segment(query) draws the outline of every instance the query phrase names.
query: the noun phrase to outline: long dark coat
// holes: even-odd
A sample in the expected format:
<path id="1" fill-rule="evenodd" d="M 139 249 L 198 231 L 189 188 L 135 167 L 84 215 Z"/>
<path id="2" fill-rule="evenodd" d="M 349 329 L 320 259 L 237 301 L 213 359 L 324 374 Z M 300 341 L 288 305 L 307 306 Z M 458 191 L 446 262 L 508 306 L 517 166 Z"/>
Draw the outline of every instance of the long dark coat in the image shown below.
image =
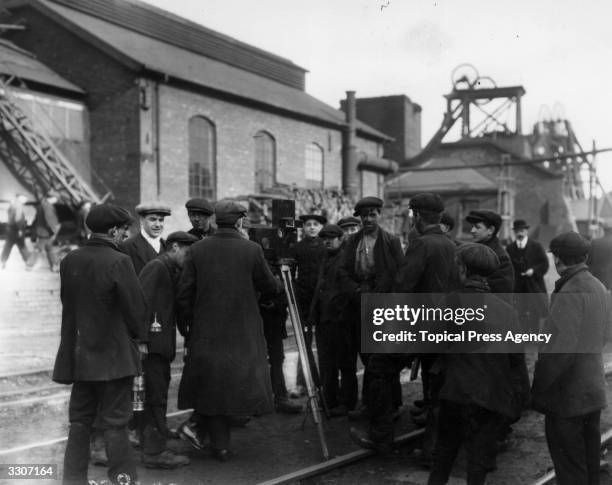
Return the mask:
<path id="1" fill-rule="evenodd" d="M 582 264 L 568 271 L 557 281 L 551 301 L 550 313 L 543 331 L 545 333 L 552 333 L 552 340 L 541 347 L 535 369 L 532 390 L 532 403 L 534 408 L 542 413 L 563 417 L 581 416 L 606 407 L 605 383 L 602 351 L 605 340 L 609 336 L 611 308 L 609 295 L 602 283 L 588 271 L 586 265 Z"/>
<path id="2" fill-rule="evenodd" d="M 457 267 L 455 263 L 455 255 L 456 247 L 454 243 L 442 233 L 440 228 L 437 224 L 428 227 L 411 242 L 407 249 L 396 278 L 395 291 L 407 293 L 427 292 L 436 293 L 443 293 L 455 288 L 458 284 Z"/>
<path id="3" fill-rule="evenodd" d="M 591 251 L 588 264 L 592 274 L 602 282 L 607 289 L 612 289 L 612 234 L 606 234 L 603 238 L 596 239 L 591 242 Z"/>
<path id="4" fill-rule="evenodd" d="M 535 318 L 545 317 L 547 313 L 548 301 L 546 294 L 546 287 L 544 281 L 544 276 L 548 270 L 549 266 L 548 259 L 542 245 L 538 242 L 528 238 L 526 245 L 524 249 L 519 249 L 516 241 L 508 245 L 506 249 L 513 265 L 515 281 L 514 284 L 514 293 L 523 294 L 534 294 L 529 297 L 516 297 L 524 299 L 524 303 Z M 520 274 L 531 268 L 535 273 L 531 276 L 523 276 Z"/>
<path id="5" fill-rule="evenodd" d="M 139 231 L 137 235 L 132 236 L 121 243 L 120 247 L 122 251 L 129 255 L 133 263 L 136 274 L 140 274 L 145 265 L 150 261 L 157 258 L 158 254 L 142 235 Z M 165 252 L 165 241 L 161 239 L 160 253 Z"/>
<path id="6" fill-rule="evenodd" d="M 179 409 L 193 408 L 199 413 L 205 415 L 247 415 L 260 414 L 274 410 L 262 320 L 258 309 L 257 292 L 274 293 L 281 291 L 280 283 L 275 279 L 266 263 L 261 247 L 253 242 L 243 239 L 235 229 L 219 228 L 215 234 L 192 245 L 185 261 L 179 284 L 178 297 L 179 317 L 189 323 L 188 355 L 179 389 Z"/>
<path id="7" fill-rule="evenodd" d="M 168 361 L 172 361 L 176 353 L 176 287 L 180 273 L 180 267 L 169 258 L 168 254 L 162 254 L 145 265 L 139 276 L 140 281 L 147 303 L 147 313 L 146 322 L 150 325 L 156 318 L 161 327 L 161 332 L 149 332 L 148 347 L 148 353 L 161 355 Z"/>
<path id="8" fill-rule="evenodd" d="M 140 361 L 136 341 L 147 341 L 147 328 L 145 317 L 145 298 L 129 257 L 121 252 L 113 243 L 92 237 L 84 246 L 69 253 L 60 264 L 62 313 L 61 339 L 53 374 L 53 380 L 62 383 L 71 383 L 77 381 L 107 381 L 135 375 L 140 371 Z"/>

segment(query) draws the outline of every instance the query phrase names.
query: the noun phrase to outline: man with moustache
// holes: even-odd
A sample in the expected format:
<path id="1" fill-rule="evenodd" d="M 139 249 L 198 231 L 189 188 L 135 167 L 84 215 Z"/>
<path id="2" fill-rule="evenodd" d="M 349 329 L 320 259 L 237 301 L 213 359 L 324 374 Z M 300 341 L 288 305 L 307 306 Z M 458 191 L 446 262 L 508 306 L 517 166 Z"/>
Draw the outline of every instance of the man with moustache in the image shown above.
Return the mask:
<path id="1" fill-rule="evenodd" d="M 361 333 L 360 329 L 361 319 L 360 310 L 362 293 L 385 293 L 392 292 L 396 274 L 403 257 L 400 240 L 380 227 L 379 224 L 383 202 L 380 198 L 368 196 L 358 201 L 354 210 L 354 216 L 360 217 L 362 224 L 362 229 L 347 240 L 341 267 L 339 271 L 340 284 L 352 294 L 351 301 L 347 308 L 351 312 L 346 316 L 354 325 L 353 334 L 356 338 L 353 344 L 355 351 L 359 353 L 365 367 L 362 391 L 362 408 L 349 413 L 349 419 L 366 419 L 370 417 L 369 400 L 372 396 L 369 389 L 370 374 L 368 368 L 369 355 L 361 353 Z M 398 408 L 401 403 L 401 388 L 398 380 L 392 384 L 394 405 Z"/>
<path id="2" fill-rule="evenodd" d="M 140 204 L 136 207 L 136 211 L 139 215 L 140 223 L 140 231 L 133 236 L 127 239 L 121 244 L 121 248 L 132 260 L 137 275 L 148 262 L 154 259 L 165 250 L 165 242 L 161 237 L 164 227 L 165 217 L 171 215 L 171 210 L 167 205 L 157 202 L 152 203 L 144 203 Z"/>

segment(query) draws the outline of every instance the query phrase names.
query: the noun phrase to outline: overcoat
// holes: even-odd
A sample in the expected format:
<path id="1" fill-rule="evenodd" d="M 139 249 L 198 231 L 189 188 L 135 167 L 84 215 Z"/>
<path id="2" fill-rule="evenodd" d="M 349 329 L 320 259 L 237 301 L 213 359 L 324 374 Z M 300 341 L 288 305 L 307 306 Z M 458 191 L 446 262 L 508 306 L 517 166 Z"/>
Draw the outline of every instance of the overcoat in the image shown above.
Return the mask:
<path id="1" fill-rule="evenodd" d="M 560 417 L 570 417 L 583 415 L 606 408 L 605 382 L 602 351 L 605 340 L 609 337 L 611 308 L 609 295 L 602 283 L 589 272 L 585 263 L 569 270 L 557 281 L 551 301 L 550 314 L 546 322 L 543 333 L 552 333 L 551 341 L 541 346 L 535 369 L 532 390 L 532 406 L 538 411 Z"/>
<path id="2" fill-rule="evenodd" d="M 149 354 L 157 354 L 163 356 L 169 363 L 174 359 L 176 352 L 176 287 L 180 273 L 180 267 L 169 258 L 168 254 L 164 253 L 146 264 L 139 275 L 140 282 L 145 295 L 147 306 L 146 322 L 149 328 L 148 349 Z M 151 332 L 150 327 L 155 318 L 161 326 L 161 332 Z"/>
<path id="3" fill-rule="evenodd" d="M 612 289 L 612 234 L 608 234 L 601 238 L 591 241 L 591 250 L 588 264 L 592 274 L 602 282 L 607 289 Z"/>
<path id="4" fill-rule="evenodd" d="M 281 285 L 271 272 L 264 258 L 263 251 L 258 244 L 244 239 L 235 229 L 219 228 L 216 233 L 193 244 L 186 258 L 179 283 L 177 304 L 180 318 L 188 323 L 188 357 L 180 383 L 178 404 L 180 409 L 194 408 L 201 415 L 257 415 L 273 410 L 272 392 L 262 320 L 258 308 L 258 291 L 264 294 L 281 292 Z"/>
<path id="5" fill-rule="evenodd" d="M 535 318 L 545 317 L 547 313 L 548 301 L 546 294 L 546 287 L 544 281 L 544 276 L 548 270 L 549 266 L 549 262 L 543 247 L 539 242 L 528 238 L 524 249 L 519 249 L 516 241 L 508 245 L 506 249 L 511 260 L 514 271 L 514 293 L 523 294 L 533 294 L 529 297 L 525 298 L 525 303 Z M 521 275 L 520 274 L 531 268 L 534 272 L 532 276 Z"/>
<path id="6" fill-rule="evenodd" d="M 158 255 L 150 244 L 149 244 L 139 231 L 136 235 L 132 236 L 121 243 L 120 246 L 121 250 L 130 256 L 137 275 L 141 272 L 145 265 L 150 261 L 156 258 Z M 165 252 L 165 241 L 161 239 L 160 253 Z"/>
<path id="7" fill-rule="evenodd" d="M 128 256 L 124 254 L 111 242 L 93 237 L 82 247 L 71 252 L 63 259 L 60 266 L 62 314 L 61 339 L 53 374 L 53 380 L 62 383 L 71 383 L 77 381 L 105 381 L 136 375 L 140 369 L 140 359 L 136 342 L 147 340 L 147 328 L 145 320 L 145 299 L 136 274 Z"/>

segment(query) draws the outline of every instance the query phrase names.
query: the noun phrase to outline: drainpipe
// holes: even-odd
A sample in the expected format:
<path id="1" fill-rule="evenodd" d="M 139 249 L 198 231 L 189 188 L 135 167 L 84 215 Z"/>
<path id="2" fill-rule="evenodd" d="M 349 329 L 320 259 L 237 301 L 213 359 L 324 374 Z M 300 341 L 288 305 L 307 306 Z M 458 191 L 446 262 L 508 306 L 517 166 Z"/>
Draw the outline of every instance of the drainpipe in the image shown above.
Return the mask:
<path id="1" fill-rule="evenodd" d="M 356 110 L 355 91 L 347 91 L 346 104 L 345 108 L 346 124 L 343 140 L 342 161 L 342 188 L 347 195 L 352 198 L 356 198 L 360 195 L 359 190 L 357 164 L 357 158 L 355 142 L 356 130 Z"/>

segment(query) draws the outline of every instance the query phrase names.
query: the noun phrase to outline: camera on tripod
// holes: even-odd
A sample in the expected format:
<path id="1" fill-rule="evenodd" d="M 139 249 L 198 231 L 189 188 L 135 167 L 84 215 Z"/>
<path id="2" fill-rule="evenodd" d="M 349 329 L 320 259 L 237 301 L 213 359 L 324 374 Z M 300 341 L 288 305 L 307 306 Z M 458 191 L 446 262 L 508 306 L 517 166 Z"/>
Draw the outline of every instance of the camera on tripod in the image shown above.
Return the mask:
<path id="1" fill-rule="evenodd" d="M 266 258 L 270 263 L 275 265 L 288 264 L 292 263 L 293 248 L 297 242 L 297 231 L 303 224 L 301 220 L 295 218 L 295 201 L 283 199 L 272 199 L 272 224 L 269 226 L 252 226 L 249 230 L 249 238 L 262 246 Z"/>

